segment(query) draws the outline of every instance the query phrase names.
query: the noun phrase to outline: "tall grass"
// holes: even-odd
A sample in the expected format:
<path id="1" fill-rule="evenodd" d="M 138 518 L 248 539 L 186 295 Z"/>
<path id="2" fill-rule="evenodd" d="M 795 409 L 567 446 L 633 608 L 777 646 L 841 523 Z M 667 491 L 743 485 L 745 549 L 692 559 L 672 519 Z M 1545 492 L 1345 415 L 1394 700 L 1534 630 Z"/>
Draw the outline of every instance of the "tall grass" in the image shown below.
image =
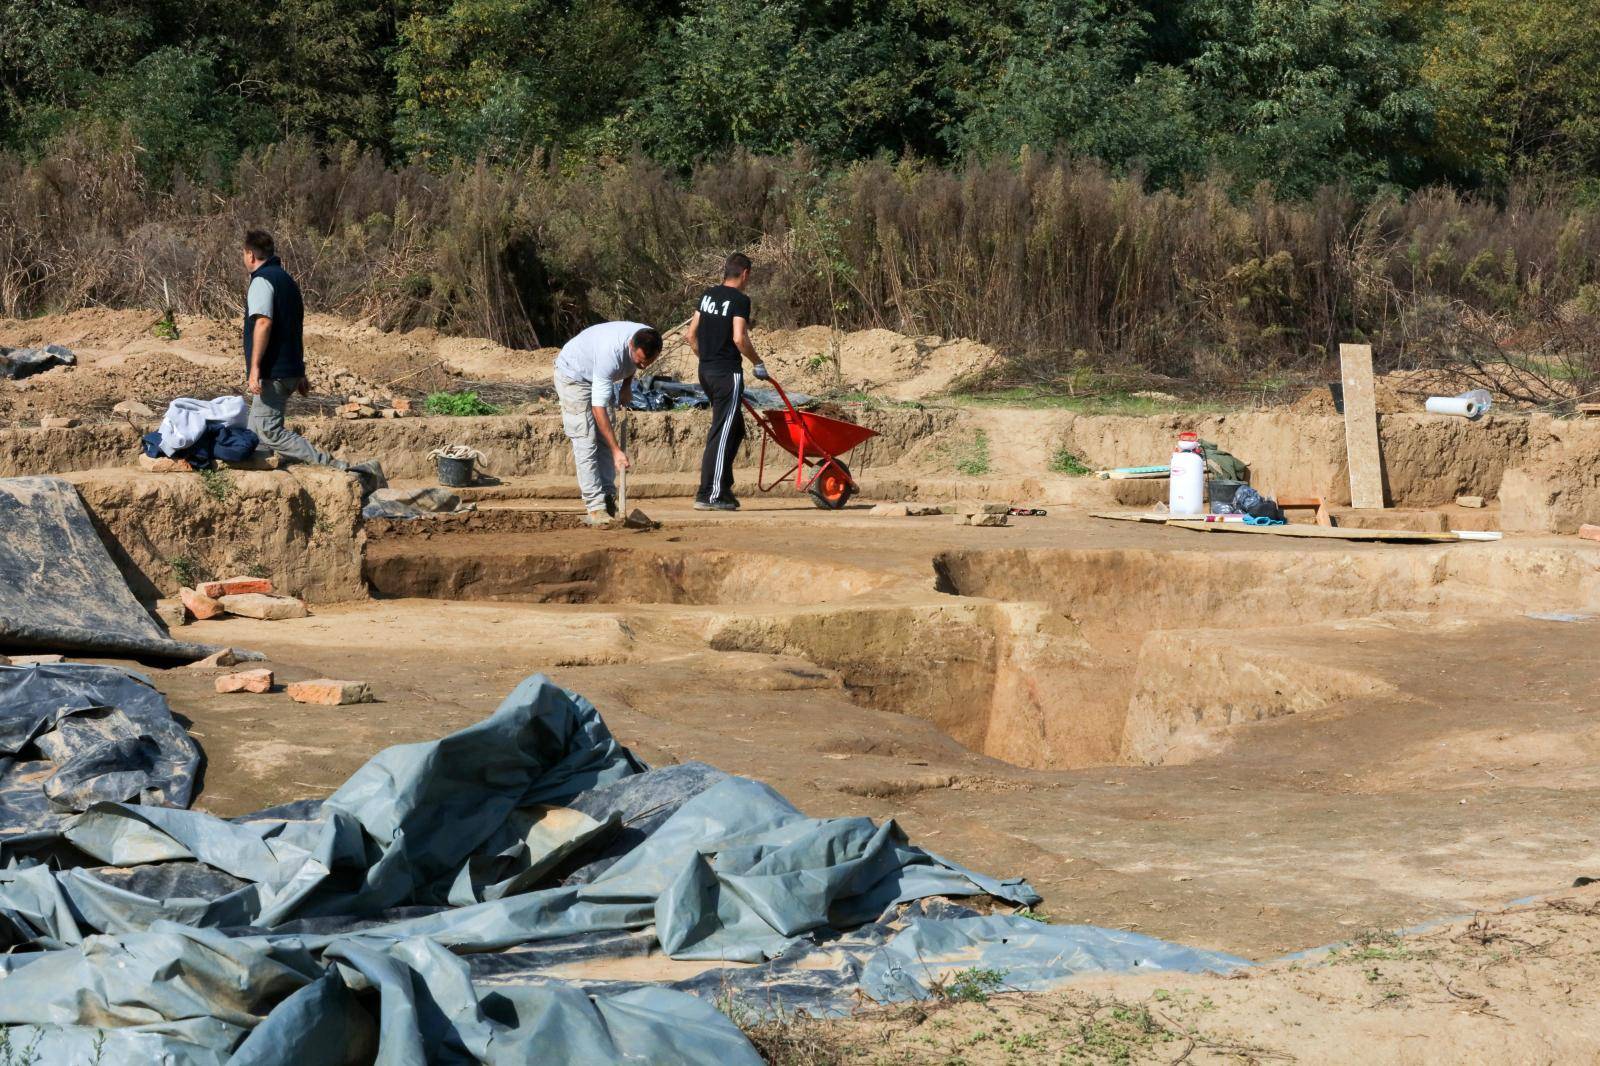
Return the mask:
<path id="1" fill-rule="evenodd" d="M 1365 203 L 1332 186 L 1307 201 L 1280 201 L 1265 187 L 1241 203 L 1218 182 L 1169 193 L 1080 161 L 1042 157 L 956 168 L 874 161 L 826 173 L 804 158 L 733 157 L 680 180 L 643 161 L 502 170 L 478 164 L 441 172 L 384 163 L 352 149 L 330 155 L 291 140 L 243 159 L 232 172 L 155 191 L 141 182 L 133 145 L 68 142 L 37 163 L 0 155 L 0 314 L 21 316 L 91 304 L 152 307 L 218 315 L 237 313 L 242 287 L 237 238 L 248 225 L 271 227 L 312 308 L 367 318 L 388 329 L 428 325 L 521 346 L 557 343 L 592 320 L 628 316 L 669 326 L 681 320 L 728 250 L 743 247 L 757 257 L 757 316 L 767 326 L 824 323 L 977 338 L 1016 355 L 1017 375 L 1048 374 L 1083 364 L 1221 379 L 1324 366 L 1340 340 L 1372 338 L 1384 365 L 1427 363 L 1442 353 L 1548 339 L 1553 323 L 1586 322 L 1600 307 L 1600 211 L 1569 189 L 1526 186 L 1498 204 L 1439 189 Z"/>

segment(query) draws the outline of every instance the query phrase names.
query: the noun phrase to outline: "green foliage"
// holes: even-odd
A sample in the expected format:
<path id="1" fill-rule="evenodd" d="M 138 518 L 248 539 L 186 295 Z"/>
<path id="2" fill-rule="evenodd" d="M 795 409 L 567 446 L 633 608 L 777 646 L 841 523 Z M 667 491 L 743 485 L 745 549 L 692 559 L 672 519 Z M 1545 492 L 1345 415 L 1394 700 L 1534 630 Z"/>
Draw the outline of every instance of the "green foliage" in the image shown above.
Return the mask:
<path id="1" fill-rule="evenodd" d="M 227 170 L 242 151 L 299 133 L 331 152 L 350 142 L 393 161 L 590 162 L 645 155 L 678 171 L 739 149 L 835 163 L 893 156 L 946 162 L 1070 153 L 1175 189 L 1223 173 L 1236 193 L 1264 180 L 1296 197 L 1333 183 L 1367 192 L 1443 178 L 1498 187 L 1529 170 L 1600 176 L 1600 22 L 1590 5 L 1548 0 L 1110 0 L 893 0 L 715 0 L 693 5 L 617 0 L 282 0 L 263 13 L 217 0 L 99 3 L 92 0 L 0 0 L 0 144 L 42 155 L 63 136 L 130 137 L 141 147 L 141 171 L 154 183 Z"/>
<path id="2" fill-rule="evenodd" d="M 202 582 L 209 579 L 210 575 L 206 568 L 190 556 L 178 556 L 167 560 L 176 581 L 182 587 L 193 587 Z"/>
<path id="3" fill-rule="evenodd" d="M 1049 463 L 1049 469 L 1054 472 L 1074 476 L 1084 476 L 1092 473 L 1093 469 L 1082 462 L 1080 458 L 1067 448 L 1061 447 L 1056 450 Z"/>
<path id="4" fill-rule="evenodd" d="M 649 20 L 620 0 L 421 0 L 399 27 L 399 43 L 395 59 L 396 137 L 398 145 L 423 159 L 461 159 L 522 160 L 534 151 L 594 135 L 603 119 L 614 115 L 637 78 L 638 57 L 651 30 Z"/>
<path id="5" fill-rule="evenodd" d="M 680 168 L 734 147 L 760 152 L 782 152 L 801 145 L 829 159 L 868 155 L 883 144 L 874 134 L 900 125 L 908 116 L 906 42 L 895 38 L 886 23 L 851 19 L 842 6 L 787 0 L 712 0 L 702 5 L 692 5 L 666 28 L 640 97 L 622 127 L 636 131 L 650 154 Z"/>
<path id="6" fill-rule="evenodd" d="M 1527 170 L 1595 176 L 1600 170 L 1600 21 L 1593 3 L 1570 3 L 1559 0 L 1440 0 L 1427 6 L 1434 10 L 1435 22 L 1422 74 L 1438 104 L 1439 122 L 1435 150 L 1445 163 L 1459 173 L 1500 184 Z"/>
<path id="7" fill-rule="evenodd" d="M 152 334 L 159 338 L 167 340 L 177 340 L 180 336 L 180 330 L 176 323 L 173 313 L 170 309 L 163 313 L 162 317 L 152 326 Z"/>
<path id="8" fill-rule="evenodd" d="M 213 467 L 199 471 L 204 491 L 213 500 L 220 503 L 225 502 L 237 493 L 237 486 L 230 471 L 221 467 Z"/>
<path id="9" fill-rule="evenodd" d="M 441 392 L 433 392 L 426 398 L 425 409 L 429 414 L 462 417 L 498 414 L 498 408 L 480 399 L 476 392 Z"/>
<path id="10" fill-rule="evenodd" d="M 940 984 L 934 991 L 940 998 L 954 1002 L 987 1002 L 991 994 L 1002 988 L 1007 971 L 985 968 L 971 968 L 956 972 Z"/>
<path id="11" fill-rule="evenodd" d="M 948 453 L 957 472 L 963 475 L 976 477 L 987 475 L 990 470 L 990 461 L 989 441 L 986 431 L 980 429 L 976 431 L 970 440 L 947 446 Z"/>

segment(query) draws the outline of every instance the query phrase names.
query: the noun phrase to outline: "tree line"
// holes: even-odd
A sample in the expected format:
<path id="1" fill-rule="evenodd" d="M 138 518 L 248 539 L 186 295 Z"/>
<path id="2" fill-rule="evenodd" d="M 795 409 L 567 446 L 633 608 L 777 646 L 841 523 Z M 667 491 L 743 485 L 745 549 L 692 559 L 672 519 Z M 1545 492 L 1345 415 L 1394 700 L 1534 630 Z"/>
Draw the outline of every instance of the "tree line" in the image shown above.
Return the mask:
<path id="1" fill-rule="evenodd" d="M 1366 195 L 1443 184 L 1496 196 L 1531 175 L 1588 183 L 1600 175 L 1600 0 L 799 0 L 281 0 L 268 6 L 206 0 L 0 0 L 0 148 L 36 161 L 66 139 L 137 143 L 141 177 L 161 188 L 177 180 L 222 180 L 245 153 L 293 136 L 333 149 L 350 143 L 395 165 L 449 166 L 462 161 L 569 168 L 641 157 L 681 175 L 735 152 L 800 156 L 826 168 L 861 160 L 918 160 L 946 166 L 1058 153 L 1093 160 L 1150 188 L 1183 189 L 1220 178 L 1238 193 L 1267 181 L 1279 195 L 1299 199 L 1332 184 Z"/>

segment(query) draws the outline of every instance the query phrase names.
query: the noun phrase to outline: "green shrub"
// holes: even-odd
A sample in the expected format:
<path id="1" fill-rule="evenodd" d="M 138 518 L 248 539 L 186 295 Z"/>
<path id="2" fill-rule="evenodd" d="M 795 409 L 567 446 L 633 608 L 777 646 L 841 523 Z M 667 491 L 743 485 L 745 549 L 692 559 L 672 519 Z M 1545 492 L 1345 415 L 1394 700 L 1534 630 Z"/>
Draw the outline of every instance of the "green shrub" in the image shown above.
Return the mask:
<path id="1" fill-rule="evenodd" d="M 499 413 L 499 408 L 484 401 L 474 392 L 441 392 L 430 393 L 425 402 L 425 409 L 429 414 L 452 416 L 472 416 L 491 415 Z"/>

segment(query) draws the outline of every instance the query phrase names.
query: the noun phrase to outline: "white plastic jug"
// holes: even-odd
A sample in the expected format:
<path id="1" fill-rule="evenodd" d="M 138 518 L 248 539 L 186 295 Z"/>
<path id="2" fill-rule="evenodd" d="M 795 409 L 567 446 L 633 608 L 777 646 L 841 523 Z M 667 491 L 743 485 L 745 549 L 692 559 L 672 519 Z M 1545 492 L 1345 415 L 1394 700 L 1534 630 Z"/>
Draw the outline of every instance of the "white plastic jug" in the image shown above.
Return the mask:
<path id="1" fill-rule="evenodd" d="M 1172 456 L 1170 467 L 1169 492 L 1169 512 L 1174 515 L 1200 515 L 1209 512 L 1206 496 L 1205 460 L 1195 433 L 1182 433 Z"/>

